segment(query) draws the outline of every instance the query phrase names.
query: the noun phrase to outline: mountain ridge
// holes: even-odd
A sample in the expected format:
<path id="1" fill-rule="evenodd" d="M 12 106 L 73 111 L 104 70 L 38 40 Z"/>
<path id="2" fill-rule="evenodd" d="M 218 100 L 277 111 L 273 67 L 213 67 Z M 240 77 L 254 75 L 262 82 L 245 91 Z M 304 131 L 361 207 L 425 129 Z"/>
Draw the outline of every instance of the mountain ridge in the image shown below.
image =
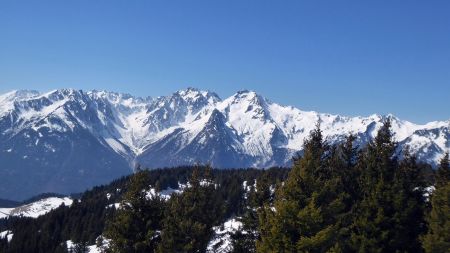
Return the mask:
<path id="1" fill-rule="evenodd" d="M 22 90 L 10 92 L 0 95 L 0 162 L 5 165 L 0 171 L 0 176 L 14 182 L 0 188 L 0 197 L 9 198 L 11 194 L 26 198 L 30 191 L 68 193 L 83 190 L 87 187 L 106 182 L 129 173 L 138 165 L 149 168 L 168 167 L 197 163 L 208 163 L 217 168 L 289 166 L 292 156 L 301 151 L 304 139 L 319 121 L 327 142 L 332 143 L 342 141 L 348 133 L 354 133 L 358 138 L 358 143 L 362 146 L 372 139 L 386 117 L 391 119 L 395 137 L 401 149 L 408 147 L 422 161 L 435 165 L 445 151 L 450 149 L 450 120 L 416 124 L 398 118 L 391 114 L 385 116 L 376 114 L 365 117 L 351 117 L 301 110 L 291 106 L 285 106 L 275 103 L 253 91 L 242 90 L 223 100 L 216 93 L 189 87 L 166 96 L 154 97 L 137 97 L 123 93 L 93 90 L 60 89 L 44 93 Z M 16 183 L 35 185 L 27 190 L 17 189 Z M 30 174 L 37 175 L 33 180 L 22 178 Z M 69 180 L 74 187 L 66 185 Z"/>

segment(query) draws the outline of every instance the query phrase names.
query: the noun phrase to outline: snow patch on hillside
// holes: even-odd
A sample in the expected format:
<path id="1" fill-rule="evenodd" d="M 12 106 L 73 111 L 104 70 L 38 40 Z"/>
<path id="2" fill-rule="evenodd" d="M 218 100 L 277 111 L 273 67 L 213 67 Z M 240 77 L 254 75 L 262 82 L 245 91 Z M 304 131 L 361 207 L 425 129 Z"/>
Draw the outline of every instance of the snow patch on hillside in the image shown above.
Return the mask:
<path id="1" fill-rule="evenodd" d="M 0 239 L 4 239 L 6 238 L 9 243 L 12 240 L 13 236 L 13 235 L 12 231 L 8 230 L 0 232 Z"/>
<path id="2" fill-rule="evenodd" d="M 97 239 L 97 241 L 100 237 L 102 243 L 99 246 L 95 245 L 87 245 L 86 248 L 86 253 L 98 253 L 105 252 L 108 248 L 110 244 L 110 240 L 108 239 L 106 239 L 101 236 L 100 235 Z M 75 243 L 71 240 L 67 240 L 66 243 L 68 252 L 70 253 L 74 253 L 77 252 L 77 244 Z"/>
<path id="3" fill-rule="evenodd" d="M 14 208 L 0 208 L 0 218 L 3 218 L 11 216 L 16 216 L 36 218 L 49 212 L 54 209 L 55 209 L 63 204 L 66 206 L 70 206 L 74 201 L 70 198 L 66 197 L 62 198 L 56 197 L 47 198 L 28 204 L 24 205 Z"/>
<path id="4" fill-rule="evenodd" d="M 214 235 L 211 241 L 208 243 L 207 250 L 208 253 L 224 253 L 233 252 L 233 247 L 232 242 L 231 235 L 242 229 L 243 224 L 235 218 L 233 218 L 226 221 L 223 225 L 219 226 L 213 228 L 214 232 Z"/>

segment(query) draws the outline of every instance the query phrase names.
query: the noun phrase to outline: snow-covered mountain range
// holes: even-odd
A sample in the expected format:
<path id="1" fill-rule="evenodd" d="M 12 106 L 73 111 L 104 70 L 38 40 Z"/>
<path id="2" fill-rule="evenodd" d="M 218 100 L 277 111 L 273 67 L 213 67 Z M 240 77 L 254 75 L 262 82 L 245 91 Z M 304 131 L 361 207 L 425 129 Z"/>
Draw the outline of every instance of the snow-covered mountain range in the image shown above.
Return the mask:
<path id="1" fill-rule="evenodd" d="M 450 146 L 450 120 L 433 122 L 422 125 L 401 120 L 392 115 L 383 116 L 373 115 L 366 117 L 347 117 L 301 110 L 272 102 L 252 91 L 240 91 L 228 98 L 222 100 L 216 93 L 189 88 L 163 97 L 136 97 L 126 94 L 103 91 L 86 91 L 70 89 L 63 89 L 42 93 L 24 90 L 9 92 L 0 96 L 0 179 L 0 198 L 22 199 L 43 192 L 71 193 L 83 190 L 88 187 L 107 182 L 122 175 L 130 173 L 137 164 L 150 168 L 165 167 L 197 163 L 210 163 L 215 167 L 223 168 L 238 167 L 264 167 L 288 165 L 292 156 L 302 149 L 303 142 L 318 121 L 327 140 L 332 143 L 340 141 L 349 133 L 355 133 L 361 145 L 372 139 L 386 117 L 391 118 L 396 139 L 402 148 L 407 146 L 423 161 L 434 164 Z"/>

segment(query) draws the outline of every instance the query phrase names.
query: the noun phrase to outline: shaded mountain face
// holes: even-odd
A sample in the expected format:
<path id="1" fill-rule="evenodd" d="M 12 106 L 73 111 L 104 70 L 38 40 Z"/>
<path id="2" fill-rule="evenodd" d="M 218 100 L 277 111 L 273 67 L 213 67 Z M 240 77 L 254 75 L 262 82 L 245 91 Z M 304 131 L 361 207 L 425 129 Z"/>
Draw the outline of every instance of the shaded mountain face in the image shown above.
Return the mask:
<path id="1" fill-rule="evenodd" d="M 331 144 L 341 141 L 350 133 L 357 134 L 359 145 L 364 145 L 373 138 L 387 116 L 391 118 L 395 137 L 401 148 L 409 147 L 411 152 L 415 152 L 422 161 L 435 164 L 450 147 L 449 121 L 433 122 L 421 125 L 401 120 L 391 115 L 386 116 L 350 117 L 302 111 L 293 107 L 276 104 L 251 91 L 241 91 L 223 101 L 213 92 L 188 88 L 163 97 L 151 98 L 134 97 L 130 95 L 104 91 L 85 91 L 69 89 L 56 90 L 43 94 L 33 91 L 15 91 L 0 95 L 0 197 L 19 200 L 44 192 L 56 192 L 65 194 L 81 191 L 89 187 L 108 182 L 115 178 L 130 173 L 137 164 L 147 168 L 167 167 L 199 163 L 208 163 L 217 168 L 288 166 L 293 155 L 301 150 L 304 140 L 319 121 L 325 137 Z"/>

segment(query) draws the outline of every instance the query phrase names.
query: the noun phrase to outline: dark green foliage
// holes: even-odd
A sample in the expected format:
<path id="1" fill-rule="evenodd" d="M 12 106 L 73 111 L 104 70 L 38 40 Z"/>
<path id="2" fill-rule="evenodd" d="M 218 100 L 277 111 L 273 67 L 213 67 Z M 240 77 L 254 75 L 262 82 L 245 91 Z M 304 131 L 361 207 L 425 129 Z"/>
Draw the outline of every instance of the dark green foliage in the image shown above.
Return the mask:
<path id="1" fill-rule="evenodd" d="M 90 245 L 96 244 L 97 238 L 105 232 L 105 224 L 107 220 L 112 221 L 116 220 L 115 209 L 108 206 L 122 201 L 128 191 L 130 177 L 123 177 L 106 186 L 100 186 L 79 195 L 80 201 L 75 201 L 71 207 L 61 207 L 36 219 L 14 217 L 7 219 L 0 219 L 0 231 L 12 230 L 14 234 L 13 240 L 9 243 L 4 240 L 0 240 L 0 252 L 67 252 L 66 241 L 71 240 L 76 243 L 86 242 Z M 214 202 L 221 206 L 221 214 L 215 217 L 215 224 L 220 224 L 230 217 L 235 216 L 241 216 L 245 211 L 245 201 L 243 197 L 244 192 L 242 186 L 243 181 L 253 181 L 265 171 L 254 169 L 231 169 L 229 170 L 212 170 L 212 176 L 217 187 L 214 191 Z M 180 167 L 143 171 L 147 176 L 148 184 L 162 189 L 177 188 L 179 183 L 186 184 L 191 176 L 193 167 Z M 280 168 L 270 169 L 270 177 L 273 181 L 282 180 L 286 177 L 288 169 Z"/>
<path id="2" fill-rule="evenodd" d="M 95 198 L 87 198 L 83 197 L 80 201 L 75 201 L 71 207 L 62 206 L 46 215 L 40 217 L 36 219 L 28 218 L 10 218 L 3 221 L 3 226 L 13 231 L 14 237 L 5 249 L 0 248 L 0 252 L 64 252 L 65 248 L 61 244 L 70 239 L 76 242 L 87 242 L 91 244 L 95 241 L 96 236 L 102 233 L 105 221 L 109 215 L 110 210 L 105 208 L 107 201 L 104 195 L 102 197 L 98 196 Z"/>
<path id="3" fill-rule="evenodd" d="M 242 225 L 243 223 L 242 231 L 239 231 L 231 236 L 232 239 L 234 252 L 256 252 L 256 242 L 259 238 L 259 233 L 258 229 L 259 227 L 258 210 L 265 205 L 273 202 L 273 196 L 272 192 L 276 184 L 279 184 L 279 178 L 273 175 L 276 170 L 270 169 L 265 171 L 255 180 L 246 183 L 247 191 L 244 196 L 246 207 L 241 219 Z"/>
<path id="4" fill-rule="evenodd" d="M 258 252 L 421 252 L 421 244 L 419 238 L 426 228 L 424 218 L 425 202 L 423 197 L 425 184 L 422 170 L 423 166 L 417 164 L 415 157 L 406 151 L 401 162 L 397 161 L 397 144 L 394 142 L 388 119 L 374 140 L 360 152 L 353 145 L 355 138 L 350 135 L 343 144 L 330 147 L 324 142 L 319 128 L 312 132 L 309 139 L 305 143 L 303 156 L 295 158 L 293 168 L 284 184 L 277 191 L 273 207 L 268 205 L 260 211 L 260 228 L 261 237 L 257 245 Z"/>
<path id="5" fill-rule="evenodd" d="M 425 251 L 431 253 L 431 252 L 442 253 L 450 251 L 450 178 L 447 176 L 450 170 L 448 153 L 447 152 L 441 161 L 437 174 L 437 182 L 435 191 L 432 193 L 431 202 L 432 208 L 428 218 L 428 223 L 429 225 L 427 234 L 422 239 Z"/>
<path id="6" fill-rule="evenodd" d="M 217 218 L 222 216 L 223 208 L 223 204 L 216 196 L 218 193 L 214 182 L 211 177 L 211 171 L 208 166 L 204 171 L 199 168 L 195 168 L 189 181 L 190 185 L 182 194 L 174 196 L 169 201 L 161 233 L 161 242 L 159 246 L 159 252 L 205 252 L 207 244 L 212 235 L 212 226 L 220 224 Z"/>
<path id="7" fill-rule="evenodd" d="M 113 220 L 108 224 L 106 232 L 106 237 L 111 239 L 111 251 L 114 252 L 132 253 L 136 252 L 153 252 L 159 240 L 159 235 L 157 230 L 161 227 L 160 222 L 163 217 L 163 212 L 165 205 L 164 201 L 156 195 L 150 197 L 146 195 L 150 189 L 148 177 L 148 173 L 141 171 L 130 177 L 130 183 L 119 208 L 115 215 Z"/>
<path id="8" fill-rule="evenodd" d="M 348 214 L 351 210 L 352 198 L 356 191 L 353 187 L 354 183 L 354 165 L 356 150 L 353 146 L 354 137 L 350 136 L 345 144 L 338 147 L 330 147 L 323 141 L 321 130 L 317 127 L 311 134 L 309 139 L 304 143 L 304 156 L 294 159 L 294 165 L 286 181 L 277 191 L 273 209 L 267 205 L 260 212 L 260 228 L 261 238 L 258 242 L 257 247 L 258 252 L 315 252 L 336 251 L 344 248 L 343 240 L 348 234 L 344 225 L 348 225 Z"/>
<path id="9" fill-rule="evenodd" d="M 444 156 L 441 160 L 440 165 L 438 168 L 436 178 L 436 184 L 437 186 L 444 185 L 448 182 L 450 181 L 450 169 L 449 154 L 447 151 Z"/>
<path id="10" fill-rule="evenodd" d="M 15 217 L 0 220 L 0 231 L 12 230 L 14 236 L 10 243 L 0 238 L 0 252 L 67 252 L 66 240 L 71 240 L 79 246 L 76 250 L 83 252 L 87 245 L 103 245 L 103 238 L 112 238 L 110 252 L 205 252 L 207 244 L 212 238 L 214 226 L 220 225 L 230 218 L 236 218 L 243 223 L 243 229 L 231 235 L 234 252 L 422 252 L 449 252 L 450 243 L 449 220 L 450 176 L 448 154 L 444 157 L 436 173 L 427 164 L 418 164 L 414 155 L 405 150 L 400 154 L 390 129 L 388 120 L 370 144 L 362 149 L 354 146 L 355 136 L 349 136 L 342 144 L 330 146 L 324 141 L 319 126 L 304 143 L 304 153 L 294 159 L 293 169 L 274 168 L 266 170 L 248 169 L 224 170 L 211 170 L 208 166 L 182 167 L 147 171 L 139 169 L 136 174 L 119 179 L 106 186 L 100 186 L 84 193 L 70 207 L 62 206 L 51 212 L 36 219 Z M 174 189 L 189 182 L 190 187 L 185 188 L 183 193 L 174 195 L 168 200 L 162 200 L 157 196 L 148 197 L 150 186 L 157 190 Z M 429 203 L 424 200 L 425 187 L 435 182 L 436 188 Z M 119 211 L 112 207 L 113 203 L 122 203 Z"/>
<path id="11" fill-rule="evenodd" d="M 355 208 L 355 218 L 352 228 L 352 246 L 355 251 L 390 252 L 416 252 L 421 250 L 419 236 L 424 230 L 424 225 L 423 213 L 425 204 L 423 198 L 423 183 L 420 177 L 421 172 L 415 161 L 415 157 L 406 154 L 404 159 L 399 165 L 396 155 L 397 146 L 393 139 L 389 119 L 379 131 L 377 136 L 373 142 L 369 144 L 359 162 L 359 166 L 361 170 L 361 179 L 360 179 L 362 198 Z"/>

